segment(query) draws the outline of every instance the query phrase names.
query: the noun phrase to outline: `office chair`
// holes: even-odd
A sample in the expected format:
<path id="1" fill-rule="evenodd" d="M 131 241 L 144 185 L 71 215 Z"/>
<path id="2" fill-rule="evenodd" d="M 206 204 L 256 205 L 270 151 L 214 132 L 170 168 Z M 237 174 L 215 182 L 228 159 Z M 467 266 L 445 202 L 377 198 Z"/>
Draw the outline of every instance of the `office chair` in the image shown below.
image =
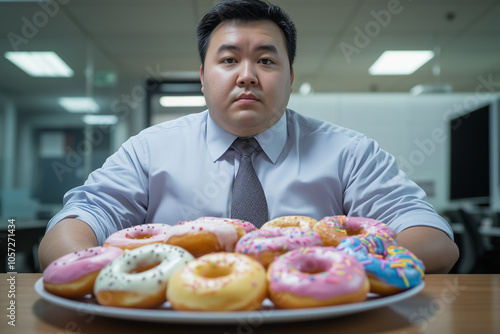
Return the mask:
<path id="1" fill-rule="evenodd" d="M 464 261 L 457 267 L 458 273 L 466 274 L 475 273 L 480 273 L 484 272 L 484 265 L 485 247 L 483 239 L 479 231 L 479 227 L 480 225 L 476 217 L 465 210 L 461 208 L 456 211 L 456 216 L 463 225 L 464 227 L 464 232 L 462 238 L 463 244 L 460 250 L 461 254 L 465 261 Z"/>

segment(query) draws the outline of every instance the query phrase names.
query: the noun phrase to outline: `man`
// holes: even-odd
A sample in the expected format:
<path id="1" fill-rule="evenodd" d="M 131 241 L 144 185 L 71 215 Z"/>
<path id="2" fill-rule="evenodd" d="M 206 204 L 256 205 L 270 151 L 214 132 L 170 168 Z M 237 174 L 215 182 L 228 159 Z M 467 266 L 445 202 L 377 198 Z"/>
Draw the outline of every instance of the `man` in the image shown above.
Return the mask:
<path id="1" fill-rule="evenodd" d="M 202 63 L 200 77 L 208 111 L 151 127 L 132 138 L 98 170 L 91 174 L 86 184 L 65 194 L 65 208 L 50 221 L 48 232 L 40 244 L 39 255 L 42 268 L 63 254 L 104 243 L 104 239 L 116 230 L 143 223 L 175 223 L 204 216 L 235 217 L 232 188 L 244 155 L 232 143 L 238 138 L 254 137 L 260 146 L 251 156 L 251 161 L 265 195 L 266 216 L 270 219 L 286 215 L 304 215 L 319 219 L 325 216 L 341 215 L 369 217 L 385 222 L 398 232 L 397 241 L 422 259 L 429 273 L 449 271 L 458 257 L 458 249 L 453 241 L 450 227 L 425 200 L 425 193 L 399 171 L 393 157 L 380 149 L 375 142 L 356 132 L 306 117 L 286 108 L 291 92 L 296 40 L 295 27 L 289 16 L 278 7 L 256 0 L 231 0 L 220 3 L 202 19 L 198 27 L 198 46 Z"/>

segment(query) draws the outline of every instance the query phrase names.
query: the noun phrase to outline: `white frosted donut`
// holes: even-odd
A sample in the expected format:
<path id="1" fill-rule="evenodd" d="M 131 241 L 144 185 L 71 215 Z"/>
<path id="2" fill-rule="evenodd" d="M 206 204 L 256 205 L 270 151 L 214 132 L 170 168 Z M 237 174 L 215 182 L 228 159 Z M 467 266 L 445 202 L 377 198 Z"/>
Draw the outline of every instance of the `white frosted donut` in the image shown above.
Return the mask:
<path id="1" fill-rule="evenodd" d="M 95 282 L 94 293 L 100 305 L 136 308 L 150 308 L 158 306 L 166 301 L 166 289 L 171 275 L 178 269 L 195 258 L 185 250 L 179 247 L 162 244 L 151 244 L 128 251 L 101 270 Z"/>
<path id="2" fill-rule="evenodd" d="M 104 242 L 104 246 L 112 246 L 120 248 L 124 250 L 127 249 L 132 249 L 149 244 L 158 243 L 163 243 L 166 232 L 172 227 L 170 225 L 156 223 L 152 224 L 148 224 L 138 225 L 118 231 L 109 236 Z"/>

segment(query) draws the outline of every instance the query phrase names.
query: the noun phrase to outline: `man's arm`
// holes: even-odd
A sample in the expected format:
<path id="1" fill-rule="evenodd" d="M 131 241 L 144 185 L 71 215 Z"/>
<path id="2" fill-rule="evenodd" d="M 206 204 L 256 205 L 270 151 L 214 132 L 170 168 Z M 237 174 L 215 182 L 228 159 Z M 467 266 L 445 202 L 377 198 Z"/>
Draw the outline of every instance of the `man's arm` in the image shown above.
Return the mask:
<path id="1" fill-rule="evenodd" d="M 43 270 L 53 261 L 66 254 L 84 249 L 98 246 L 98 242 L 95 234 L 91 227 L 80 219 L 63 219 L 47 232 L 41 241 L 38 252 L 40 267 Z"/>
<path id="2" fill-rule="evenodd" d="M 426 273 L 448 273 L 458 259 L 459 255 L 459 250 L 456 244 L 450 238 L 447 234 L 440 230 L 435 228 L 423 226 L 416 226 L 405 229 L 397 234 L 396 239 L 399 245 L 408 249 L 424 262 L 425 270 Z"/>

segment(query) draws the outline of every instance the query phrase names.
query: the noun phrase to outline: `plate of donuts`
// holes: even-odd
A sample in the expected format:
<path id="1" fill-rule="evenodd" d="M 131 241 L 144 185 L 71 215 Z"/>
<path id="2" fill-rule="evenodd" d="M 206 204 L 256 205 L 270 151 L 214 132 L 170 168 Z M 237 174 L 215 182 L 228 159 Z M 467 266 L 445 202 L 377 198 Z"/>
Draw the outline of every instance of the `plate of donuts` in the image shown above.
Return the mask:
<path id="1" fill-rule="evenodd" d="M 209 312 L 181 311 L 173 310 L 168 302 L 154 309 L 143 309 L 114 307 L 99 305 L 94 297 L 90 295 L 80 299 L 69 299 L 57 296 L 44 289 L 42 277 L 34 284 L 34 289 L 42 298 L 48 302 L 64 308 L 74 310 L 80 313 L 87 313 L 106 317 L 119 318 L 152 322 L 196 324 L 239 324 L 247 322 L 259 324 L 266 323 L 274 323 L 311 320 L 338 317 L 362 312 L 390 305 L 407 299 L 418 294 L 426 286 L 423 281 L 418 285 L 410 289 L 397 294 L 384 297 L 375 294 L 369 293 L 366 301 L 357 303 L 315 308 L 291 309 L 277 309 L 269 299 L 264 300 L 260 309 L 256 311 L 226 312 Z"/>

